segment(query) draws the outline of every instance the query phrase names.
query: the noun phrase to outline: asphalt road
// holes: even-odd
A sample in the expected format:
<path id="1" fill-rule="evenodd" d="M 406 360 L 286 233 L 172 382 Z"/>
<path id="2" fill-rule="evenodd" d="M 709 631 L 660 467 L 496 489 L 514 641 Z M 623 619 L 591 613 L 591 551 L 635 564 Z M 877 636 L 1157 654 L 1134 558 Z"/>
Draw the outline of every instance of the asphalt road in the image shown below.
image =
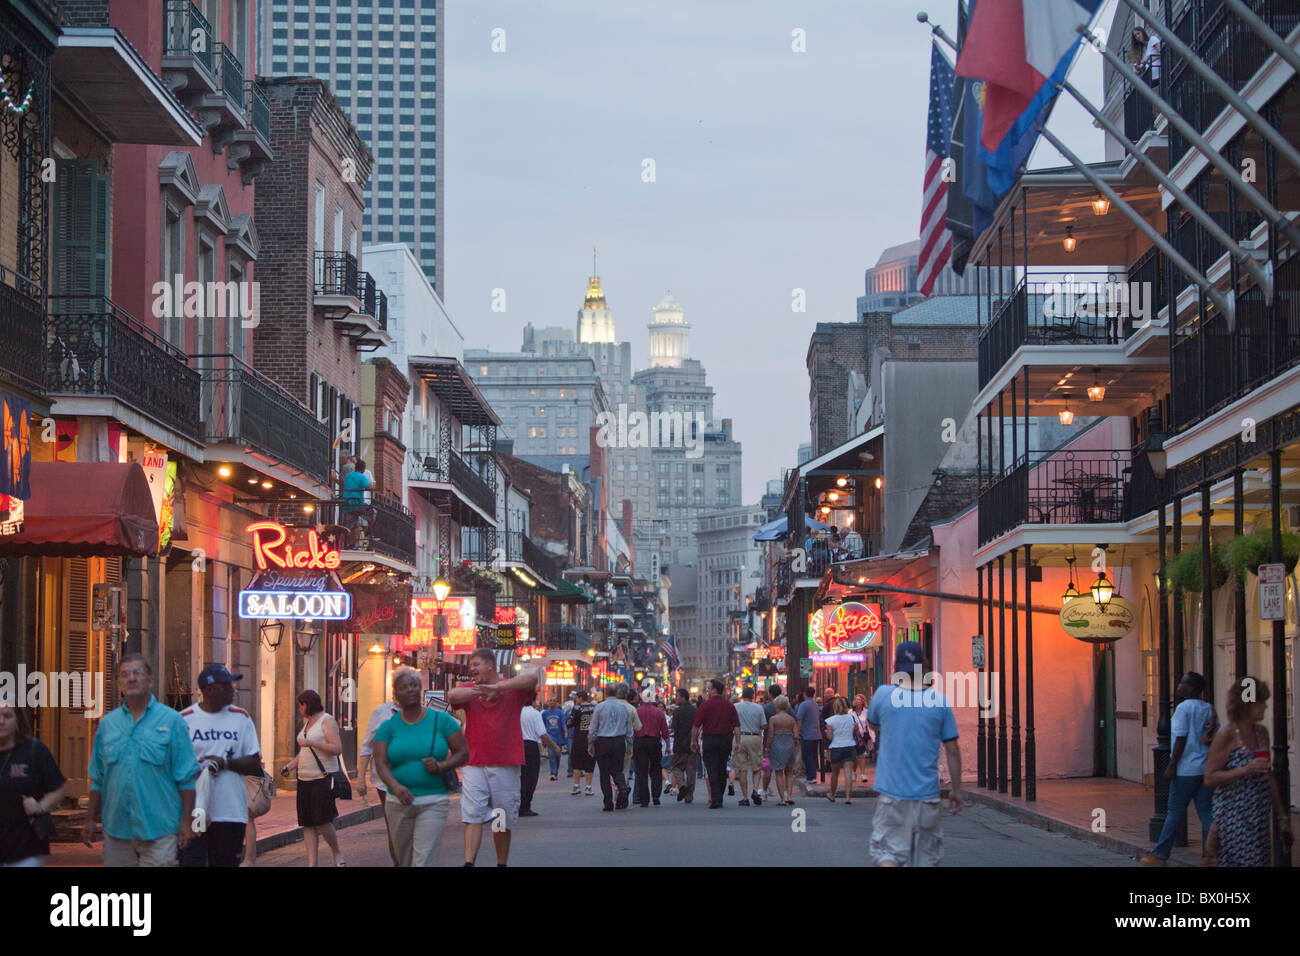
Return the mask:
<path id="1" fill-rule="evenodd" d="M 727 797 L 723 810 L 708 810 L 702 782 L 698 784 L 695 803 L 687 805 L 667 796 L 661 806 L 602 813 L 598 786 L 594 796 L 569 796 L 569 786 L 563 779 L 553 783 L 544 775 L 533 803 L 539 817 L 521 819 L 513 835 L 510 863 L 521 866 L 755 866 L 801 854 L 820 865 L 861 866 L 871 864 L 868 848 L 874 799 L 858 798 L 850 807 L 821 798 L 799 798 L 795 807 L 738 807 L 737 798 Z M 1136 866 L 1136 860 L 1073 838 L 1028 826 L 988 807 L 968 805 L 959 815 L 944 814 L 944 866 L 1005 866 L 1098 867 Z M 390 866 L 382 819 L 338 831 L 347 866 Z M 439 854 L 439 865 L 456 866 L 463 864 L 463 834 L 458 799 L 454 797 Z M 259 856 L 257 866 L 306 866 L 305 849 L 300 842 Z M 487 832 L 477 865 L 490 867 L 496 861 Z M 332 859 L 322 842 L 322 861 Z"/>

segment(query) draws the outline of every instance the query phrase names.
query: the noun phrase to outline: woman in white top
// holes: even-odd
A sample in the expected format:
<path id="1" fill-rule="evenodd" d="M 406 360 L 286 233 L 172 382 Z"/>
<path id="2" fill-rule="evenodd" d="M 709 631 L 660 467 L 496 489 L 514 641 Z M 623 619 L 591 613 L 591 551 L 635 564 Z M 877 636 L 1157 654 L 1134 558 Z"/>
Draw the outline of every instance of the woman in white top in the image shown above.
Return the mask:
<path id="1" fill-rule="evenodd" d="M 851 774 L 853 762 L 856 758 L 856 744 L 859 737 L 857 719 L 849 711 L 847 701 L 842 697 L 836 697 L 833 703 L 833 715 L 826 720 L 826 736 L 830 738 L 828 750 L 832 769 L 828 799 L 834 803 L 840 774 L 842 769 L 845 776 L 846 797 L 845 804 L 851 806 Z"/>
<path id="2" fill-rule="evenodd" d="M 313 690 L 304 690 L 298 696 L 299 713 L 305 723 L 297 738 L 299 752 L 280 772 L 286 777 L 295 772 L 299 778 L 296 799 L 298 823 L 303 828 L 309 868 L 318 866 L 318 837 L 323 836 L 332 853 L 336 867 L 346 865 L 341 855 L 333 821 L 338 816 L 330 775 L 339 768 L 339 755 L 343 752 L 339 729 L 333 717 L 325 712 L 319 694 Z"/>
<path id="3" fill-rule="evenodd" d="M 856 746 L 856 759 L 851 782 L 857 780 L 865 780 L 871 738 L 867 718 L 867 699 L 865 695 L 859 694 L 855 696 L 851 713 L 857 723 L 859 736 Z"/>

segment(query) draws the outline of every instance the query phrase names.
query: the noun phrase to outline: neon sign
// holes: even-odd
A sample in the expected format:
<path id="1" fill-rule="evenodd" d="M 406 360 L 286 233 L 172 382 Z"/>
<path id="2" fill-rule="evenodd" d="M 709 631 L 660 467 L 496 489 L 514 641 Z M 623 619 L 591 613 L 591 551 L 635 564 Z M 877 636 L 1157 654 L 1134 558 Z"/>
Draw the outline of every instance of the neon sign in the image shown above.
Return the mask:
<path id="1" fill-rule="evenodd" d="M 246 590 L 239 593 L 239 616 L 244 619 L 345 620 L 351 617 L 351 595 L 346 592 L 303 592 Z"/>
<path id="2" fill-rule="evenodd" d="M 414 596 L 411 603 L 411 630 L 405 649 L 422 646 L 433 646 L 435 639 L 434 630 L 435 618 L 439 613 L 445 617 L 447 632 L 442 639 L 442 651 L 444 655 L 470 652 L 476 647 L 476 617 L 477 601 L 475 597 L 449 597 L 440 603 L 434 596 Z"/>
<path id="3" fill-rule="evenodd" d="M 291 568 L 322 570 L 336 570 L 342 565 L 339 551 L 321 543 L 317 532 L 313 529 L 307 535 L 308 548 L 296 550 L 287 543 L 288 529 L 282 524 L 270 520 L 255 522 L 247 526 L 246 530 L 253 535 L 254 556 L 259 569 L 265 571 L 270 564 L 282 569 Z"/>
<path id="4" fill-rule="evenodd" d="M 575 663 L 570 661 L 557 661 L 547 666 L 545 674 L 547 686 L 573 684 L 577 682 L 577 667 Z"/>
<path id="5" fill-rule="evenodd" d="M 863 604 L 856 602 L 846 602 L 834 608 L 822 608 L 811 616 L 809 624 L 809 653 L 835 654 L 862 650 L 874 644 L 879 638 L 881 630 L 881 606 L 877 604 Z"/>

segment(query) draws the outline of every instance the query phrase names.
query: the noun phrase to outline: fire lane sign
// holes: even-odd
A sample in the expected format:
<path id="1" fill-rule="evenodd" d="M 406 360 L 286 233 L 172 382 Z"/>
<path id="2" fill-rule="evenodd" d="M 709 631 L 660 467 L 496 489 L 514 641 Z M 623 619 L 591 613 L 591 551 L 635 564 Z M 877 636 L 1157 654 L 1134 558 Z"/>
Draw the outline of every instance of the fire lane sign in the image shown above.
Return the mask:
<path id="1" fill-rule="evenodd" d="M 1259 589 L 1259 604 L 1261 620 L 1268 621 L 1278 621 L 1285 620 L 1285 568 L 1283 564 L 1265 564 L 1258 567 Z"/>

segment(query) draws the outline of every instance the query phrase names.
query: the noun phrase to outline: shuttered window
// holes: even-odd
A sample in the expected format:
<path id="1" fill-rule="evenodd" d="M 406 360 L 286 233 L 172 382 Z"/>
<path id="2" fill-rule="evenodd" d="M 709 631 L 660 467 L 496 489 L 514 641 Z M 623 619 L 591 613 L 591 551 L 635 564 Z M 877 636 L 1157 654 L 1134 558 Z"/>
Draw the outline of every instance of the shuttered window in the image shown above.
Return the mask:
<path id="1" fill-rule="evenodd" d="M 57 160 L 54 188 L 53 257 L 53 287 L 55 295 L 106 296 L 108 289 L 109 250 L 110 180 L 97 172 L 98 164 L 92 160 L 61 160 Z"/>

